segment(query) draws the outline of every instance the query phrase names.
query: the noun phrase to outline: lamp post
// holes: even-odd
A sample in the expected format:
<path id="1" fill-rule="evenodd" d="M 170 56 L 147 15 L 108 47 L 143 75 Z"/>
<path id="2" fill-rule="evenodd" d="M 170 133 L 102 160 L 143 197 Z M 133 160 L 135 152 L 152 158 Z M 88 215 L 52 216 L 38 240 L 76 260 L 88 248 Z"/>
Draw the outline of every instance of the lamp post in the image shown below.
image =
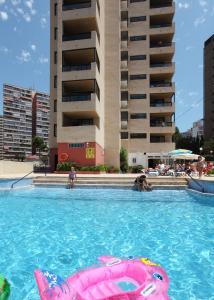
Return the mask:
<path id="1" fill-rule="evenodd" d="M 202 154 L 203 148 L 201 147 L 198 149 L 200 150 L 200 154 Z"/>

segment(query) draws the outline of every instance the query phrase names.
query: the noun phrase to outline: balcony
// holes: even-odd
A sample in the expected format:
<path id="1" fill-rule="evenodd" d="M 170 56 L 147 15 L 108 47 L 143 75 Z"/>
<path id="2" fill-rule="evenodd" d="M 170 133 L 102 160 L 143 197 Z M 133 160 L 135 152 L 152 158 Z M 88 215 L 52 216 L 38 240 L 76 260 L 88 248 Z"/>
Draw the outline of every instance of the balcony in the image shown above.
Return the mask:
<path id="1" fill-rule="evenodd" d="M 169 34 L 173 35 L 175 31 L 175 23 L 170 23 L 166 24 L 166 23 L 164 24 L 156 24 L 150 25 L 150 35 L 163 34 Z"/>
<path id="2" fill-rule="evenodd" d="M 100 44 L 99 41 L 96 31 L 93 31 L 86 35 L 84 34 L 82 35 L 80 34 L 80 39 L 79 36 L 78 38 L 79 34 L 75 36 L 73 40 L 72 34 L 70 37 L 65 36 L 65 39 L 62 44 L 62 51 L 76 50 L 92 48 L 95 48 L 99 51 Z M 76 37 L 79 39 L 75 39 Z M 71 36 L 71 40 L 70 38 Z"/>
<path id="3" fill-rule="evenodd" d="M 66 41 L 71 41 L 82 40 L 91 39 L 91 32 L 87 32 L 83 33 L 68 35 L 63 35 L 63 39 L 62 37 L 63 42 Z"/>
<path id="4" fill-rule="evenodd" d="M 79 71 L 90 70 L 91 70 L 91 64 L 82 64 L 80 65 L 69 65 L 71 66 L 67 65 L 62 67 L 62 71 L 65 72 Z"/>
<path id="5" fill-rule="evenodd" d="M 172 127 L 172 126 L 174 123 L 170 121 L 171 122 L 165 121 L 151 121 L 150 123 L 150 127 Z"/>
<path id="6" fill-rule="evenodd" d="M 126 60 L 122 60 L 121 63 L 121 69 L 127 69 L 128 67 L 128 61 Z"/>
<path id="7" fill-rule="evenodd" d="M 121 10 L 125 10 L 129 7 L 128 6 L 127 0 L 121 0 Z"/>
<path id="8" fill-rule="evenodd" d="M 121 80 L 121 88 L 123 89 L 127 89 L 128 87 L 128 80 Z"/>
<path id="9" fill-rule="evenodd" d="M 150 103 L 150 113 L 173 113 L 175 110 L 175 103 L 171 101 L 166 101 L 166 103 L 163 99 L 163 101 L 158 101 L 152 100 Z"/>
<path id="10" fill-rule="evenodd" d="M 83 2 L 78 1 L 71 3 L 69 2 L 71 1 L 64 1 L 64 3 L 62 7 L 62 9 L 63 11 L 72 10 L 87 8 L 91 7 L 91 1 L 81 1 Z"/>
<path id="11" fill-rule="evenodd" d="M 170 13 L 174 14 L 175 12 L 175 3 L 172 1 L 159 1 L 155 0 L 150 2 L 150 15 L 160 15 Z"/>
<path id="12" fill-rule="evenodd" d="M 159 48 L 168 47 L 172 47 L 173 45 L 173 43 L 171 42 L 165 42 L 159 41 L 157 42 L 151 42 L 150 44 L 150 48 Z"/>
<path id="13" fill-rule="evenodd" d="M 159 94 L 164 93 L 166 93 L 173 94 L 175 90 L 175 84 L 171 82 L 166 82 L 162 81 L 158 82 L 156 81 L 152 82 L 151 80 L 150 85 L 150 93 L 157 93 L 155 94 L 161 93 Z"/>
<path id="14" fill-rule="evenodd" d="M 121 121 L 121 129 L 127 129 L 128 127 L 128 121 Z"/>
<path id="15" fill-rule="evenodd" d="M 128 108 L 128 101 L 126 100 L 121 100 L 121 109 L 125 109 Z"/>
<path id="16" fill-rule="evenodd" d="M 71 112 L 80 113 L 86 113 L 93 117 L 97 117 L 100 116 L 101 112 L 101 107 L 100 102 L 96 94 L 88 92 L 89 93 L 74 93 L 68 96 L 63 96 L 62 99 L 62 112 L 73 111 Z"/>
<path id="17" fill-rule="evenodd" d="M 170 74 L 174 74 L 175 70 L 175 63 L 168 62 L 165 62 L 161 63 L 150 63 L 150 74 L 161 74 L 165 73 Z"/>

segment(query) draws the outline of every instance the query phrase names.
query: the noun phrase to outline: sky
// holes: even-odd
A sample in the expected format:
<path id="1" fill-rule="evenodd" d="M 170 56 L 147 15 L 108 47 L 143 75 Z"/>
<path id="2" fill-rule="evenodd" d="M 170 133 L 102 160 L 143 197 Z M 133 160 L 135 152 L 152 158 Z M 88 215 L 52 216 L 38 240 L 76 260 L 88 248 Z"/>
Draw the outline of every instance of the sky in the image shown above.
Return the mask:
<path id="1" fill-rule="evenodd" d="M 30 87 L 43 92 L 49 92 L 49 36 L 50 32 L 49 23 L 50 16 L 49 7 L 49 0 L 0 0 L 0 114 L 2 111 L 2 89 L 3 83 L 9 83 L 28 88 Z M 204 41 L 208 39 L 214 32 L 214 0 L 176 0 L 176 12 L 175 16 L 176 32 L 174 40 L 176 43 L 176 53 L 174 59 L 176 66 L 176 72 L 174 78 L 176 86 L 176 124 L 181 131 L 185 131 L 191 127 L 193 122 L 203 117 L 203 49 Z"/>

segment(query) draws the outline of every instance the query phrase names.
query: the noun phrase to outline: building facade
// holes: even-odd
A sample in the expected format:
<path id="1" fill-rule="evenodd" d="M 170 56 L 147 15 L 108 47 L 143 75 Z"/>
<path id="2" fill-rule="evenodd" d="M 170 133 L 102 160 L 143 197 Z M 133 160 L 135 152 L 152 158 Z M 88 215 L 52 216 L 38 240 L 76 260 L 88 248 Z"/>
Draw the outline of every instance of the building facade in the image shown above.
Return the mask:
<path id="1" fill-rule="evenodd" d="M 199 138 L 201 140 L 204 136 L 204 121 L 205 120 L 201 119 L 195 122 L 193 122 L 193 124 L 192 128 L 187 130 L 187 131 L 182 133 L 182 136 L 188 138 L 188 137 L 193 138 Z"/>
<path id="2" fill-rule="evenodd" d="M 175 130 L 174 117 L 175 109 L 174 100 L 175 86 L 172 80 L 176 66 L 172 63 L 175 47 L 173 40 L 175 26 L 173 22 L 175 7 L 174 1 L 168 0 L 147 0 L 143 1 L 135 0 L 53 0 L 51 4 L 51 71 L 50 144 L 52 165 L 64 160 L 75 161 L 81 165 L 93 165 L 104 164 L 119 166 L 119 153 L 122 146 L 126 148 L 129 154 L 129 165 L 142 164 L 147 166 L 149 159 L 160 158 L 161 155 L 174 149 L 172 137 Z"/>
<path id="3" fill-rule="evenodd" d="M 3 158 L 3 116 L 0 116 L 0 160 L 4 159 Z"/>
<path id="4" fill-rule="evenodd" d="M 4 120 L 3 133 L 3 159 L 14 159 L 22 157 L 27 157 L 32 155 L 32 139 L 34 135 L 46 138 L 44 140 L 48 143 L 48 137 L 47 139 L 49 122 L 48 117 L 49 117 L 48 112 L 45 112 L 45 118 L 43 114 L 43 110 L 49 110 L 49 97 L 48 95 L 33 91 L 32 89 L 28 89 L 22 88 L 12 85 L 4 84 L 3 89 L 3 116 Z"/>
<path id="5" fill-rule="evenodd" d="M 214 54 L 213 50 L 214 48 L 214 33 L 204 44 L 204 136 L 205 140 L 212 139 L 214 138 Z"/>

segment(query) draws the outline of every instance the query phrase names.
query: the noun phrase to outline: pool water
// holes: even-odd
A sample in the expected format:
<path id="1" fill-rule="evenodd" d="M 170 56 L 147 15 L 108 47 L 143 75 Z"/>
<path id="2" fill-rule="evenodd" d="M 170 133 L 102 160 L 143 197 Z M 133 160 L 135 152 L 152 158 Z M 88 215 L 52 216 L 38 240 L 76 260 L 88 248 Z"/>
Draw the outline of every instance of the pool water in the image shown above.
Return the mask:
<path id="1" fill-rule="evenodd" d="M 162 265 L 170 277 L 170 299 L 179 300 L 214 300 L 214 288 L 214 196 L 206 197 L 184 191 L 155 191 L 147 193 L 141 193 L 129 190 L 102 189 L 74 189 L 70 190 L 59 188 L 30 188 L 14 190 L 10 192 L 0 192 L 0 250 L 0 271 L 10 281 L 12 289 L 11 300 L 38 300 L 39 298 L 33 272 L 36 267 L 50 270 L 64 278 L 79 269 L 96 263 L 96 258 L 102 255 L 110 255 L 126 257 L 131 256 L 145 256 Z"/>

